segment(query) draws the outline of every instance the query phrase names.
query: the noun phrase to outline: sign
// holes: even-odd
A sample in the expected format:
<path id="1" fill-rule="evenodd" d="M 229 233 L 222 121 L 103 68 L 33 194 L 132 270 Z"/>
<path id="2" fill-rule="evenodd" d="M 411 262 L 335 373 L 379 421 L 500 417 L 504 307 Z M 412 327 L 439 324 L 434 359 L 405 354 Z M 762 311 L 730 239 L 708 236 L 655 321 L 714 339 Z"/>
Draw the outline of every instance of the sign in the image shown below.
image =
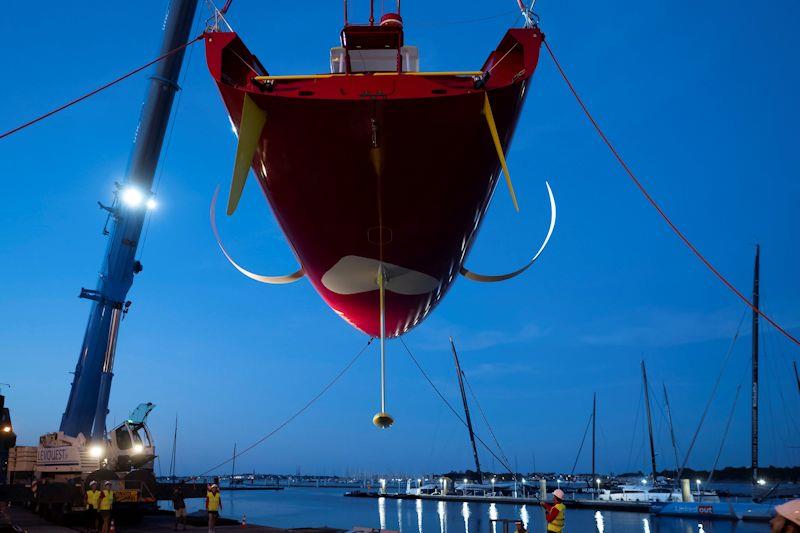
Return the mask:
<path id="1" fill-rule="evenodd" d="M 76 464 L 80 464 L 80 456 L 78 450 L 71 446 L 59 446 L 55 447 L 39 446 L 37 450 L 37 462 L 39 466 L 46 465 L 55 465 Z"/>
<path id="2" fill-rule="evenodd" d="M 113 491 L 114 497 L 114 502 L 129 502 L 136 503 L 139 499 L 139 491 L 134 489 L 132 490 L 125 489 L 127 490 L 117 490 Z"/>
<path id="3" fill-rule="evenodd" d="M 709 505 L 698 505 L 698 514 L 709 515 L 713 514 L 713 506 Z"/>

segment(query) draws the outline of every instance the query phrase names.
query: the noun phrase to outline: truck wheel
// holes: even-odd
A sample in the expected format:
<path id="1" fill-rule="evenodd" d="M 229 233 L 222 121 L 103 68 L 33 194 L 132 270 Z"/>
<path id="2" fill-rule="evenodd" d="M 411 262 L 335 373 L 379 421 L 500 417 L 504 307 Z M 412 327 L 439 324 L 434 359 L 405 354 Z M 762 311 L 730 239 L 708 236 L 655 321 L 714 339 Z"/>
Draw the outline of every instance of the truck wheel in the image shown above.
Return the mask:
<path id="1" fill-rule="evenodd" d="M 65 509 L 66 503 L 60 504 L 52 504 L 50 508 L 50 518 L 53 523 L 58 524 L 63 523 L 65 515 Z"/>

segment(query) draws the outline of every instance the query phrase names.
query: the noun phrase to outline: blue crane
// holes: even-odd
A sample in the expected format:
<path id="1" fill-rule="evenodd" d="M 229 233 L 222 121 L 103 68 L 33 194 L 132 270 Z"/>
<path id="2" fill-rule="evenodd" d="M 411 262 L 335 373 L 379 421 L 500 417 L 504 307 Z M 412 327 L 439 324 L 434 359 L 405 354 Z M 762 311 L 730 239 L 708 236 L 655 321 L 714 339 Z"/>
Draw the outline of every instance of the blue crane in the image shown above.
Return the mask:
<path id="1" fill-rule="evenodd" d="M 136 132 L 128 169 L 111 206 L 105 208 L 110 214 L 111 226 L 109 238 L 97 284 L 95 289 L 81 288 L 80 297 L 93 301 L 67 404 L 59 429 L 71 437 L 81 433 L 90 438 L 103 438 L 105 432 L 115 353 L 121 319 L 131 304 L 127 297 L 135 276 L 143 269 L 136 257 L 147 209 L 152 205 L 152 185 L 171 111 L 185 52 L 183 47 L 156 64 L 149 83 Z M 166 54 L 187 43 L 197 6 L 197 0 L 171 0 L 167 12 L 160 55 Z"/>

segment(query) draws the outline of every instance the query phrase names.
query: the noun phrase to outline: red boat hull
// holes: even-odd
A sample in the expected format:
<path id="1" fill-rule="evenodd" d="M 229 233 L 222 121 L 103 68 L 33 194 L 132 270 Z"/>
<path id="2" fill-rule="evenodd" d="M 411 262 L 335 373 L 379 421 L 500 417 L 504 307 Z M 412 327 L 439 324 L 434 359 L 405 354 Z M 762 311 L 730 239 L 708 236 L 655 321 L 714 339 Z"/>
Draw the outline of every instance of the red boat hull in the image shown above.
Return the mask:
<path id="1" fill-rule="evenodd" d="M 277 219 L 306 275 L 327 304 L 349 323 L 370 336 L 379 336 L 379 294 L 375 282 L 369 278 L 379 265 L 389 265 L 385 308 L 387 337 L 402 335 L 425 319 L 451 286 L 472 244 L 498 180 L 500 164 L 482 108 L 487 94 L 503 147 L 507 147 L 525 98 L 527 84 L 536 66 L 542 35 L 538 29 L 511 29 L 483 68 L 492 71 L 484 88 L 475 88 L 472 78 L 455 76 L 394 75 L 350 75 L 282 81 L 267 89 L 252 80 L 254 70 L 241 65 L 260 66 L 234 33 L 212 33 L 207 38 L 207 59 L 233 123 L 239 126 L 246 93 L 267 114 L 252 166 Z"/>

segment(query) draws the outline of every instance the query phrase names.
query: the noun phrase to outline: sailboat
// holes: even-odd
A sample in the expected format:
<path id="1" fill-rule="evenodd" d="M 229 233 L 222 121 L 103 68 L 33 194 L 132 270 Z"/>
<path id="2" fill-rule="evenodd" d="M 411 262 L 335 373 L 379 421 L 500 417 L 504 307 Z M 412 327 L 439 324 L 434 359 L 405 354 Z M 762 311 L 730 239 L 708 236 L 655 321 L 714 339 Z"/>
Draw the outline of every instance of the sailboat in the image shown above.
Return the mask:
<path id="1" fill-rule="evenodd" d="M 774 506 L 770 504 L 758 503 L 755 499 L 756 494 L 761 486 L 766 484 L 758 475 L 759 465 L 759 441 L 758 437 L 759 391 L 759 314 L 756 310 L 759 305 L 760 275 L 760 247 L 757 244 L 754 262 L 752 328 L 752 361 L 751 436 L 750 440 L 751 448 L 751 461 L 752 489 L 755 500 L 751 502 L 721 502 L 699 501 L 674 502 L 663 505 L 652 506 L 651 512 L 657 515 L 719 518 L 735 520 L 769 520 L 774 514 Z"/>
<path id="2" fill-rule="evenodd" d="M 641 368 L 645 409 L 648 429 L 651 475 L 642 479 L 641 484 L 625 484 L 610 488 L 601 490 L 598 499 L 605 501 L 645 502 L 656 504 L 681 501 L 685 498 L 681 489 L 665 482 L 658 477 L 651 405 L 646 365 L 643 359 L 640 364 Z M 707 502 L 719 502 L 719 497 L 715 491 L 703 490 L 698 486 L 696 491 L 692 492 L 690 487 L 689 492 L 689 497 L 701 499 Z"/>

